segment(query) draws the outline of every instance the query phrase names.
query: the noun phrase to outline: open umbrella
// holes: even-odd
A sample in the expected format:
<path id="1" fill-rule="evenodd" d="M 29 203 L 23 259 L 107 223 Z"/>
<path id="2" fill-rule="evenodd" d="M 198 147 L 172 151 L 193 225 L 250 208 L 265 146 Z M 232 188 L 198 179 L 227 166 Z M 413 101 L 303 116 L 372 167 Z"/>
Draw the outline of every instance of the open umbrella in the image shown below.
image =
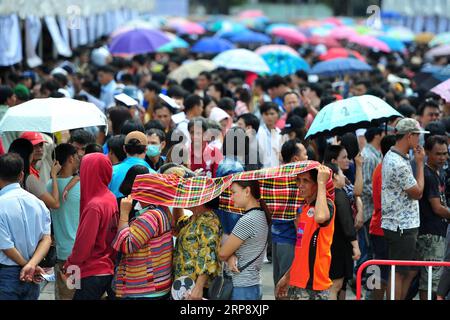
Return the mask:
<path id="1" fill-rule="evenodd" d="M 235 34 L 230 37 L 229 38 L 230 41 L 234 43 L 239 43 L 243 44 L 254 43 L 267 44 L 271 43 L 271 38 L 266 35 L 262 33 L 258 33 L 253 31 L 247 30 L 249 31 L 243 31 Z"/>
<path id="2" fill-rule="evenodd" d="M 328 136 L 339 135 L 362 128 L 366 128 L 379 125 L 393 118 L 403 116 L 383 100 L 377 97 L 369 95 L 354 97 L 334 102 L 329 104 L 319 111 L 314 120 L 305 138 L 313 138 L 321 135 Z"/>
<path id="3" fill-rule="evenodd" d="M 436 35 L 429 43 L 429 47 L 432 47 L 440 45 L 449 44 L 450 44 L 450 32 L 447 32 Z"/>
<path id="4" fill-rule="evenodd" d="M 380 40 L 386 44 L 387 44 L 389 48 L 393 51 L 401 52 L 405 52 L 406 48 L 406 47 L 403 42 L 394 38 L 392 38 L 388 36 L 377 36 L 377 39 Z"/>
<path id="5" fill-rule="evenodd" d="M 205 37 L 196 42 L 191 49 L 191 52 L 198 53 L 212 54 L 221 53 L 221 52 L 235 48 L 235 47 L 232 43 L 225 39 L 222 39 L 218 37 Z"/>
<path id="6" fill-rule="evenodd" d="M 388 53 L 392 51 L 391 50 L 387 44 L 380 40 L 372 36 L 366 35 L 355 35 L 357 36 L 352 36 L 349 38 L 349 42 L 357 44 L 361 46 L 369 48 L 378 50 L 382 52 Z"/>
<path id="7" fill-rule="evenodd" d="M 275 52 L 269 52 L 262 55 L 262 57 L 268 65 L 270 69 L 270 74 L 277 74 L 282 76 L 286 76 L 294 73 L 299 70 L 309 71 L 310 68 L 307 62 L 303 59 L 297 56 L 292 55 L 289 53 L 281 51 Z"/>
<path id="8" fill-rule="evenodd" d="M 266 62 L 258 55 L 250 50 L 244 49 L 233 49 L 224 52 L 215 57 L 212 61 L 219 67 L 223 67 L 227 69 L 233 69 L 245 71 L 250 71 L 256 73 L 266 73 L 270 72 L 270 69 Z"/>
<path id="9" fill-rule="evenodd" d="M 348 26 L 341 26 L 335 28 L 330 35 L 332 37 L 339 40 L 344 39 L 346 39 L 352 36 L 357 35 L 357 32 L 352 28 Z"/>
<path id="10" fill-rule="evenodd" d="M 426 53 L 425 56 L 428 59 L 432 59 L 436 57 L 443 56 L 450 56 L 450 44 L 446 44 L 448 45 L 441 45 L 433 48 Z"/>
<path id="11" fill-rule="evenodd" d="M 342 76 L 346 74 L 357 73 L 355 72 L 371 71 L 372 67 L 366 63 L 354 58 L 340 58 L 331 60 L 320 62 L 313 66 L 314 67 L 310 70 L 310 74 L 314 74 L 322 76 Z"/>
<path id="12" fill-rule="evenodd" d="M 156 52 L 158 48 L 165 44 L 171 42 L 168 36 L 159 30 L 141 29 L 137 28 L 123 33 L 113 38 L 109 46 L 110 54 L 117 55 L 124 55 L 143 54 L 147 53 Z"/>
<path id="13" fill-rule="evenodd" d="M 11 131 L 31 131 L 53 133 L 65 130 L 95 126 L 107 126 L 107 118 L 94 104 L 82 101 L 66 98 L 47 98 L 45 99 L 34 99 L 8 109 L 0 124 L 0 132 Z"/>
<path id="14" fill-rule="evenodd" d="M 184 79 L 189 78 L 193 79 L 197 77 L 201 72 L 206 71 L 210 71 L 215 70 L 216 66 L 213 62 L 209 60 L 200 59 L 193 62 L 186 63 L 176 69 L 169 74 L 168 77 L 175 80 L 180 84 Z"/>
<path id="15" fill-rule="evenodd" d="M 337 40 L 329 36 L 310 36 L 312 37 L 308 38 L 308 43 L 312 44 L 313 45 L 317 45 L 322 44 L 329 48 L 337 48 L 342 47 Z"/>
<path id="16" fill-rule="evenodd" d="M 293 45 L 297 44 L 301 44 L 307 42 L 307 37 L 299 31 L 295 30 L 296 29 L 286 28 L 281 27 L 279 28 L 274 28 L 271 33 L 271 34 L 284 40 L 288 43 Z"/>
<path id="17" fill-rule="evenodd" d="M 169 37 L 170 41 L 170 42 L 158 48 L 157 52 L 166 52 L 170 53 L 174 51 L 175 49 L 180 48 L 189 48 L 189 43 L 177 36 L 168 32 L 164 33 Z"/>
<path id="18" fill-rule="evenodd" d="M 364 58 L 359 52 L 352 50 L 344 48 L 330 48 L 326 53 L 319 56 L 320 61 L 326 61 L 335 59 L 340 58 L 355 58 L 361 61 L 365 62 Z"/>
<path id="19" fill-rule="evenodd" d="M 450 79 L 448 80 L 443 82 L 435 87 L 431 89 L 431 91 L 437 94 L 448 103 L 450 103 Z"/>
<path id="20" fill-rule="evenodd" d="M 405 27 L 397 26 L 398 27 L 393 27 L 389 29 L 386 33 L 386 37 L 387 36 L 403 42 L 410 42 L 414 41 L 415 37 L 415 33 L 410 29 Z"/>
<path id="21" fill-rule="evenodd" d="M 438 85 L 442 82 L 450 79 L 450 65 L 444 66 L 440 66 L 430 65 L 423 68 L 420 72 L 415 75 L 413 79 L 417 84 L 418 89 L 429 90 L 434 87 Z"/>
<path id="22" fill-rule="evenodd" d="M 269 34 L 275 29 L 278 28 L 285 28 L 290 29 L 297 30 L 297 27 L 295 25 L 286 23 L 275 23 L 270 25 L 266 28 L 265 32 Z"/>
<path id="23" fill-rule="evenodd" d="M 428 44 L 435 36 L 436 35 L 430 32 L 424 32 L 418 34 L 414 37 L 414 41 L 420 44 Z"/>
<path id="24" fill-rule="evenodd" d="M 258 48 L 254 51 L 259 55 L 262 55 L 269 52 L 276 52 L 280 51 L 289 53 L 295 56 L 300 56 L 298 52 L 293 49 L 293 48 L 286 45 L 277 45 L 273 44 L 275 45 L 265 45 Z"/>

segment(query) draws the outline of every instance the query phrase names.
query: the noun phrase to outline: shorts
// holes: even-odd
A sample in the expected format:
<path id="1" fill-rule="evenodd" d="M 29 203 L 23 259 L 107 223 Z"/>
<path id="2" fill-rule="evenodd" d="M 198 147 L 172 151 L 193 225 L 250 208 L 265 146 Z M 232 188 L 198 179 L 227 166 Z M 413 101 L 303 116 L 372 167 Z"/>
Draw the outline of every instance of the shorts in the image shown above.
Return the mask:
<path id="1" fill-rule="evenodd" d="M 446 238 L 440 236 L 427 234 L 429 235 L 419 235 L 418 237 L 417 246 L 419 254 L 419 259 L 423 261 L 444 261 L 446 248 L 447 244 Z M 438 287 L 441 276 L 443 271 L 443 267 L 432 267 L 432 291 L 436 292 Z M 419 290 L 428 291 L 428 267 L 421 267 L 420 271 Z"/>
<path id="2" fill-rule="evenodd" d="M 394 232 L 390 230 L 383 229 L 388 246 L 388 260 L 405 260 L 416 261 L 418 260 L 417 243 L 418 231 L 418 227 L 413 229 L 398 230 Z M 415 271 L 420 270 L 416 267 L 404 266 L 397 266 L 396 269 L 400 274 L 404 274 L 410 271 Z"/>
<path id="3" fill-rule="evenodd" d="M 388 260 L 388 245 L 386 240 L 384 236 L 370 235 L 371 247 L 372 247 L 373 255 L 373 259 L 378 260 Z M 381 272 L 380 273 L 381 280 L 383 283 L 387 283 L 389 278 L 389 266 L 379 266 Z"/>
<path id="4" fill-rule="evenodd" d="M 288 293 L 289 300 L 328 300 L 329 298 L 329 290 L 318 291 L 307 289 L 300 288 L 296 287 L 290 287 Z"/>

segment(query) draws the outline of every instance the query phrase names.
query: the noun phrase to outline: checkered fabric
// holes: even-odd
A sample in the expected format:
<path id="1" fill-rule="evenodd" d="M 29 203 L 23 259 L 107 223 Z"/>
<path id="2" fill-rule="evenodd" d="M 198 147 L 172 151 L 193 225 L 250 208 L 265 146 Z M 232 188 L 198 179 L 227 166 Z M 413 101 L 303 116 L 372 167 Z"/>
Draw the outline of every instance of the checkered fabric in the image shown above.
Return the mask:
<path id="1" fill-rule="evenodd" d="M 320 164 L 314 161 L 303 161 L 279 167 L 239 173 L 215 179 L 207 177 L 182 178 L 175 175 L 149 174 L 138 176 L 135 181 L 132 193 L 133 199 L 152 204 L 178 208 L 188 208 L 198 206 L 208 202 L 220 195 L 220 208 L 228 212 L 243 213 L 240 209 L 234 208 L 230 199 L 231 192 L 230 187 L 233 181 L 259 180 L 261 188 L 262 197 L 272 213 L 272 219 L 291 220 L 295 218 L 297 211 L 303 204 L 303 199 L 300 198 L 296 182 L 297 175 L 317 168 Z M 334 187 L 330 176 L 327 186 L 327 197 L 334 201 Z"/>

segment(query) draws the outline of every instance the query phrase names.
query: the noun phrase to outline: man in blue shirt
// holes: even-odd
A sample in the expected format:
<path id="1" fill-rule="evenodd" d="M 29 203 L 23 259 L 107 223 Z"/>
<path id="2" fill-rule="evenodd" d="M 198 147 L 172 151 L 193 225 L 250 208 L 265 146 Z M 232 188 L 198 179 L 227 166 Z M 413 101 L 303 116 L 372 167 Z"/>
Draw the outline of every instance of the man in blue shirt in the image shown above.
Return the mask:
<path id="1" fill-rule="evenodd" d="M 109 188 L 117 198 L 125 197 L 119 190 L 120 187 L 127 173 L 130 168 L 136 165 L 141 165 L 147 167 L 151 173 L 156 173 L 145 160 L 148 142 L 147 137 L 145 134 L 139 131 L 133 131 L 126 136 L 125 141 L 124 149 L 127 155 L 127 157 L 122 163 L 118 164 L 113 167 L 113 174 L 111 182 Z"/>
<path id="2" fill-rule="evenodd" d="M 37 300 L 39 296 L 39 286 L 36 282 L 45 271 L 37 265 L 45 258 L 51 244 L 50 215 L 44 203 L 33 195 L 22 189 L 19 183 L 24 177 L 24 165 L 21 157 L 13 152 L 0 156 L 0 287 L 0 300 Z"/>
<path id="3" fill-rule="evenodd" d="M 98 80 L 101 85 L 101 92 L 100 99 L 105 105 L 106 109 L 107 109 L 115 105 L 114 96 L 117 88 L 117 84 L 114 78 L 115 72 L 113 68 L 109 66 L 105 66 L 98 69 Z"/>

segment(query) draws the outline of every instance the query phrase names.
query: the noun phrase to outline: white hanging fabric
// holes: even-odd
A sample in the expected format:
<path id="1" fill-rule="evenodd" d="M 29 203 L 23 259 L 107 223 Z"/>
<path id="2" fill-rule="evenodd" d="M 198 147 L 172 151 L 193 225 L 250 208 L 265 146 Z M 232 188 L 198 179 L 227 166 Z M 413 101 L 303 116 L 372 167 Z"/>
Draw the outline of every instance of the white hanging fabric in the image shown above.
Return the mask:
<path id="1" fill-rule="evenodd" d="M 44 18 L 48 29 L 49 31 L 58 53 L 59 54 L 66 57 L 70 57 L 72 55 L 72 51 L 68 45 L 65 41 L 61 33 L 56 20 L 54 16 L 48 16 Z"/>
<path id="2" fill-rule="evenodd" d="M 94 43 L 96 39 L 96 15 L 92 15 L 87 18 L 88 32 L 88 40 L 90 44 Z"/>
<path id="3" fill-rule="evenodd" d="M 34 68 L 42 64 L 42 59 L 38 56 L 36 52 L 36 48 L 39 42 L 41 35 L 42 28 L 42 24 L 39 18 L 35 16 L 28 16 L 25 21 L 25 35 L 26 39 L 25 43 L 26 47 L 26 53 L 27 63 L 30 68 Z"/>
<path id="4" fill-rule="evenodd" d="M 22 40 L 21 33 L 18 16 L 15 14 L 4 16 L 0 16 L 0 66 L 10 66 L 17 63 L 21 62 L 23 58 L 22 51 Z"/>
<path id="5" fill-rule="evenodd" d="M 83 17 L 80 17 L 79 26 L 79 44 L 82 45 L 86 45 L 90 42 L 89 41 L 87 26 L 87 18 Z"/>

